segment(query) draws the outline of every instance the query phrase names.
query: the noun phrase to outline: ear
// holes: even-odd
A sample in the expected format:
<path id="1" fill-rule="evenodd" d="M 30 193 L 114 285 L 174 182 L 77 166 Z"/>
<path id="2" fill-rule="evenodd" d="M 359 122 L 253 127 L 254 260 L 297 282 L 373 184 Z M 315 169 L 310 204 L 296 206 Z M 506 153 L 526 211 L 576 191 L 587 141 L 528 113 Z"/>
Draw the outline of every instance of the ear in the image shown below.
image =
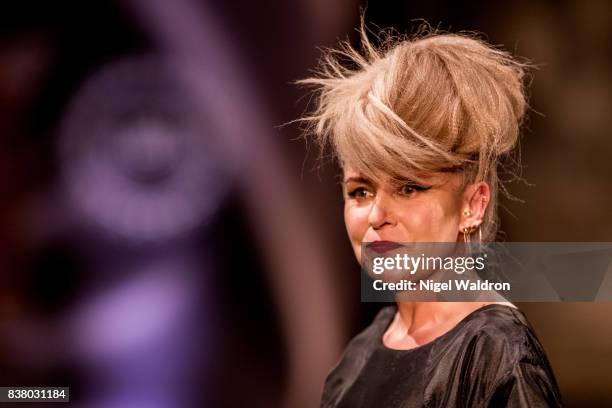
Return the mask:
<path id="1" fill-rule="evenodd" d="M 471 184 L 464 190 L 462 201 L 462 213 L 461 222 L 459 226 L 461 230 L 466 227 L 478 227 L 482 222 L 485 212 L 490 200 L 490 186 L 485 182 L 479 182 L 477 183 Z"/>

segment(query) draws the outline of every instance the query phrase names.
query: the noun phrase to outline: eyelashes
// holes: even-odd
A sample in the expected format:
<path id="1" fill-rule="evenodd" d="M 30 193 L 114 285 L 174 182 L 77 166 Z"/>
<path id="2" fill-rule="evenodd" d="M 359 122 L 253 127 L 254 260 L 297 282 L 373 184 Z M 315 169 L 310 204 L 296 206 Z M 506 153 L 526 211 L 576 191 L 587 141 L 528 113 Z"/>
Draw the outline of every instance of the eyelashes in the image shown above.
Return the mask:
<path id="1" fill-rule="evenodd" d="M 413 193 L 426 191 L 430 189 L 432 187 L 430 186 L 425 186 L 415 183 L 405 183 L 400 186 L 397 190 L 401 195 L 412 195 Z"/>
<path id="2" fill-rule="evenodd" d="M 417 183 L 412 182 L 408 182 L 400 185 L 396 190 L 397 194 L 401 196 L 411 196 L 417 193 L 426 191 L 432 188 L 428 186 L 421 185 Z M 352 199 L 362 200 L 374 196 L 374 192 L 373 192 L 371 187 L 360 186 L 348 190 L 347 196 Z"/>
<path id="3" fill-rule="evenodd" d="M 368 197 L 369 196 L 373 196 L 373 193 L 364 187 L 358 187 L 348 191 L 347 195 L 351 198 L 356 199 L 363 199 Z"/>

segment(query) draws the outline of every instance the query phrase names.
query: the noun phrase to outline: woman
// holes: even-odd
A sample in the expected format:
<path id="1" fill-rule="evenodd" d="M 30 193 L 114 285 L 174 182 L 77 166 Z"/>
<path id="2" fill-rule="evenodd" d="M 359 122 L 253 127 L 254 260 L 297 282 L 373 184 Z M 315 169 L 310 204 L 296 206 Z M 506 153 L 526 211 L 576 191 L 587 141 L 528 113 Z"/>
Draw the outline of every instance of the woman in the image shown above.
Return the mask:
<path id="1" fill-rule="evenodd" d="M 389 245 L 401 242 L 430 242 L 493 241 L 497 232 L 498 163 L 513 151 L 518 139 L 520 124 L 527 106 L 523 84 L 525 66 L 506 53 L 470 36 L 422 32 L 413 38 L 387 39 L 378 50 L 371 45 L 362 29 L 363 56 L 346 44 L 338 51 L 326 51 L 320 75 L 300 82 L 317 87 L 316 111 L 305 119 L 323 150 L 330 145 L 343 170 L 344 214 L 347 232 L 357 259 L 362 260 L 362 244 Z M 511 302 L 419 302 L 413 301 L 384 308 L 369 327 L 351 341 L 341 359 L 326 380 L 321 407 L 434 407 L 561 406 L 560 395 L 553 373 L 541 346 L 525 317 Z M 349 69 L 344 62 L 354 64 Z"/>

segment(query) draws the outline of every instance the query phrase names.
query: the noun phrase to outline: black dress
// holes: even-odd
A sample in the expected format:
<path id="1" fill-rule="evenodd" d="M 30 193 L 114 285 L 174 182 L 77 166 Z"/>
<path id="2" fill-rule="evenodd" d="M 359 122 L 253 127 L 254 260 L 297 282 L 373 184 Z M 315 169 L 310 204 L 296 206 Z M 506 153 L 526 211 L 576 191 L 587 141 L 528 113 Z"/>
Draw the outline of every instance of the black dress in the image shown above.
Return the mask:
<path id="1" fill-rule="evenodd" d="M 382 341 L 383 334 L 390 324 L 397 310 L 396 306 L 389 306 L 382 309 L 369 327 L 350 342 L 340 362 L 327 377 L 321 403 L 322 408 L 347 408 L 470 407 L 561 407 L 560 395 L 554 375 L 540 343 L 523 314 L 515 308 L 498 304 L 489 304 L 474 311 L 461 321 L 451 330 L 427 344 L 408 350 L 395 350 L 387 348 Z"/>

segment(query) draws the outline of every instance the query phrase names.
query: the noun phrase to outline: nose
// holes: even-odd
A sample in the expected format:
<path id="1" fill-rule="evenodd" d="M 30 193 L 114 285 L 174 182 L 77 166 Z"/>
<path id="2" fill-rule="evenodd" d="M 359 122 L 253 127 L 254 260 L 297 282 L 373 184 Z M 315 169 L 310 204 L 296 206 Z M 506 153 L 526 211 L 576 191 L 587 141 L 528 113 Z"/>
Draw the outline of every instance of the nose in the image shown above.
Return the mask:
<path id="1" fill-rule="evenodd" d="M 392 207 L 391 203 L 392 199 L 385 191 L 379 191 L 374 198 L 368 218 L 369 225 L 374 229 L 378 230 L 386 226 L 393 225 L 395 224 L 391 207 Z"/>

